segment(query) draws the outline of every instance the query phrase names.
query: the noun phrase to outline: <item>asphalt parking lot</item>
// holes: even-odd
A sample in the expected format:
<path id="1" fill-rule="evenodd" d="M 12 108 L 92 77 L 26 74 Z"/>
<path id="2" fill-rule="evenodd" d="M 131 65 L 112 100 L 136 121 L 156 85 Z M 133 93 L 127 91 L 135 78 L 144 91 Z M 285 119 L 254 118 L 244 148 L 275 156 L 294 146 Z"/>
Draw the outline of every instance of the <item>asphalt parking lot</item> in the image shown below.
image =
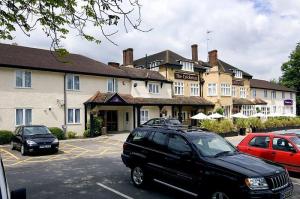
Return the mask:
<path id="1" fill-rule="evenodd" d="M 146 189 L 138 189 L 133 186 L 130 179 L 130 170 L 124 166 L 120 158 L 120 154 L 122 150 L 122 142 L 108 137 L 101 137 L 96 139 L 80 140 L 62 142 L 60 146 L 60 151 L 58 154 L 37 156 L 37 155 L 22 157 L 18 151 L 10 151 L 9 146 L 1 147 L 1 155 L 4 162 L 9 185 L 11 189 L 27 187 L 27 195 L 29 199 L 51 198 L 66 199 L 98 198 L 126 199 L 141 198 L 146 199 L 159 198 L 163 199 L 180 198 L 191 198 L 190 196 L 167 188 L 154 183 Z M 294 176 L 293 180 L 295 187 L 294 199 L 300 198 L 300 176 Z"/>

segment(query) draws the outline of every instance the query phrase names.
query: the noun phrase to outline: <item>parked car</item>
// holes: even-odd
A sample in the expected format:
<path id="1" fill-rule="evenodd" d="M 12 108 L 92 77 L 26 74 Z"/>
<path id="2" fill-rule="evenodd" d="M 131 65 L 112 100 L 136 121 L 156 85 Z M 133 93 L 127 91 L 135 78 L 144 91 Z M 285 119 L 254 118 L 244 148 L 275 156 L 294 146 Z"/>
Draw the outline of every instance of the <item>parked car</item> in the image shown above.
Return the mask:
<path id="1" fill-rule="evenodd" d="M 3 199 L 26 199 L 26 189 L 23 188 L 21 189 L 14 190 L 10 192 L 6 177 L 4 168 L 1 156 L 0 159 L 0 198 Z"/>
<path id="2" fill-rule="evenodd" d="M 281 164 L 289 170 L 289 171 L 300 172 L 300 138 L 295 134 L 286 134 L 264 133 L 252 133 L 247 135 L 237 147 L 240 151 L 249 154 L 268 160 Z"/>
<path id="3" fill-rule="evenodd" d="M 178 119 L 174 118 L 153 118 L 146 122 L 141 126 L 145 126 L 143 127 L 147 126 L 150 127 L 154 126 L 159 127 L 169 127 L 173 128 L 171 127 L 177 128 L 184 127 L 184 126 Z"/>
<path id="4" fill-rule="evenodd" d="M 11 147 L 13 150 L 16 149 L 20 150 L 22 155 L 25 155 L 32 152 L 43 151 L 51 151 L 55 153 L 58 152 L 59 146 L 59 142 L 57 138 L 53 135 L 51 133 L 47 127 L 46 126 L 38 125 L 31 125 L 27 126 L 18 126 L 14 132 L 14 135 L 11 142 Z"/>
<path id="5" fill-rule="evenodd" d="M 242 153 L 238 152 L 234 146 L 220 136 L 214 133 L 201 131 L 178 130 L 166 128 L 158 128 L 144 127 L 135 129 L 128 137 L 123 146 L 123 152 L 121 156 L 124 164 L 131 169 L 131 177 L 134 185 L 138 187 L 146 186 L 148 181 L 152 181 L 200 198 L 220 199 L 221 198 L 231 199 L 235 198 L 239 199 L 256 198 L 291 198 L 293 191 L 293 186 L 285 168 L 277 164 L 267 161 Z"/>

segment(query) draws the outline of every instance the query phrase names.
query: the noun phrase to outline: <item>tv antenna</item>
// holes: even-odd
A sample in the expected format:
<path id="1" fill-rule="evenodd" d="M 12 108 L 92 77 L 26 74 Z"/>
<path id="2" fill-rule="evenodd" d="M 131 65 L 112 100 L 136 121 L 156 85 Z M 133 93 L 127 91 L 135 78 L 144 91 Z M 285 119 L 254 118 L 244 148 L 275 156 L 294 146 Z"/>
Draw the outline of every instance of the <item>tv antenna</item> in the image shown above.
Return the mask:
<path id="1" fill-rule="evenodd" d="M 211 40 L 209 36 L 210 36 L 210 34 L 214 31 L 210 30 L 207 30 L 206 33 L 207 47 L 207 54 L 208 56 L 209 48 L 209 41 Z M 207 57 L 207 59 L 208 59 L 208 58 Z"/>

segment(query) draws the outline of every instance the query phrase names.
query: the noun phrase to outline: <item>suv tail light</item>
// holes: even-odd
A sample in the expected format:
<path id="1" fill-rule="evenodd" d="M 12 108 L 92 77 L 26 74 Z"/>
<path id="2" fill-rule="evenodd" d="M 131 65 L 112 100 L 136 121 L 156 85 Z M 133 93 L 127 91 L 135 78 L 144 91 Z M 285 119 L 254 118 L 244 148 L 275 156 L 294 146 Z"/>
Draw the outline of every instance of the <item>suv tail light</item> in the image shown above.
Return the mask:
<path id="1" fill-rule="evenodd" d="M 123 150 L 126 150 L 128 146 L 129 145 L 125 142 L 123 145 Z"/>

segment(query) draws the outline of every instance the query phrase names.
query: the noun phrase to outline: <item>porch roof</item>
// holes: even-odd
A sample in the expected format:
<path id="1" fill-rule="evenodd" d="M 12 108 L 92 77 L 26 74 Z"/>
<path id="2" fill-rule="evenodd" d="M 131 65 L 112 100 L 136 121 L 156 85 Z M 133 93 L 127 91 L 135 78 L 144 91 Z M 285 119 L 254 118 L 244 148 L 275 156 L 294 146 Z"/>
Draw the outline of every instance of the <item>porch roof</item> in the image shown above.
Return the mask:
<path id="1" fill-rule="evenodd" d="M 255 105 L 255 103 L 250 100 L 249 100 L 245 98 L 233 98 L 233 105 Z"/>
<path id="2" fill-rule="evenodd" d="M 209 106 L 213 106 L 215 105 L 211 102 L 201 97 L 183 97 L 175 96 L 172 98 L 148 98 L 134 97 L 130 95 L 126 94 L 112 93 L 102 93 L 98 91 L 97 93 L 85 102 L 85 104 L 99 104 L 106 105 L 104 104 L 111 105 L 109 104 L 122 105 L 184 105 L 188 106 L 189 105 Z"/>
<path id="3" fill-rule="evenodd" d="M 267 105 L 267 102 L 259 98 L 256 98 L 252 101 L 257 105 Z"/>

